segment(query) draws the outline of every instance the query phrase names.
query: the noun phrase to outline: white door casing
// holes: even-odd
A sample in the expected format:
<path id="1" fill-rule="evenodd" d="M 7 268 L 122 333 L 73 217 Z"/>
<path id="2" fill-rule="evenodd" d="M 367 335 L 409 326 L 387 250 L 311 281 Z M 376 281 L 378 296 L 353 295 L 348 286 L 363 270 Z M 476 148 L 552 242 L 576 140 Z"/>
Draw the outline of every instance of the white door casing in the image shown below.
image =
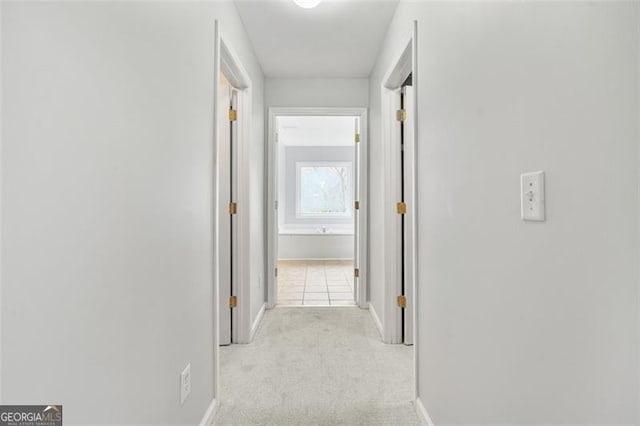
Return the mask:
<path id="1" fill-rule="evenodd" d="M 403 108 L 406 112 L 406 118 L 403 124 L 403 133 L 402 137 L 404 150 L 403 172 L 404 190 L 404 200 L 409 207 L 404 217 L 404 292 L 407 302 L 406 306 L 403 310 L 404 315 L 403 322 L 404 327 L 403 334 L 403 342 L 408 345 L 413 344 L 414 340 L 413 330 L 414 326 L 414 310 L 413 303 L 408 302 L 414 300 L 414 295 L 416 260 L 415 256 L 416 250 L 415 226 L 416 220 L 415 210 L 416 203 L 415 184 L 416 180 L 415 169 L 415 163 L 416 159 L 415 152 L 414 123 L 415 119 L 414 108 L 414 94 L 412 85 L 402 87 L 403 95 Z"/>
<path id="2" fill-rule="evenodd" d="M 359 204 L 359 200 L 361 192 L 359 175 L 360 159 L 360 117 L 354 117 L 354 140 L 356 141 L 354 146 L 355 152 L 354 158 L 353 185 L 353 194 L 354 206 L 353 210 L 354 224 L 354 253 L 353 257 L 354 269 L 360 271 L 360 266 L 359 262 L 360 258 L 360 242 L 359 233 L 360 209 L 355 207 L 355 203 Z M 363 289 L 363 285 L 355 285 L 359 277 L 355 277 L 354 273 L 354 281 L 353 292 L 354 300 L 359 300 L 359 294 Z"/>
<path id="3" fill-rule="evenodd" d="M 252 84 L 247 72 L 229 44 L 225 40 L 220 23 L 216 19 L 214 37 L 213 102 L 215 106 L 212 121 L 213 138 L 212 167 L 213 212 L 212 223 L 213 256 L 212 269 L 212 312 L 214 352 L 214 398 L 219 399 L 220 356 L 219 347 L 222 341 L 221 328 L 229 303 L 228 296 L 222 287 L 221 266 L 228 263 L 225 252 L 229 253 L 229 245 L 224 241 L 225 237 L 223 227 L 229 224 L 229 206 L 225 198 L 220 195 L 220 187 L 226 184 L 220 181 L 220 172 L 224 172 L 223 158 L 230 158 L 230 152 L 225 152 L 221 137 L 221 129 L 228 128 L 230 136 L 231 130 L 227 108 L 220 108 L 219 99 L 223 94 L 219 83 L 223 74 L 234 89 L 237 114 L 237 120 L 234 124 L 235 184 L 237 189 L 234 199 L 238 206 L 237 213 L 234 217 L 234 256 L 237 266 L 234 275 L 235 288 L 233 290 L 239 301 L 232 314 L 233 326 L 230 338 L 234 343 L 248 343 L 251 335 L 249 266 L 250 228 L 249 182 L 252 105 Z"/>
<path id="4" fill-rule="evenodd" d="M 229 299 L 232 294 L 232 240 L 231 217 L 229 213 L 229 204 L 232 200 L 231 187 L 232 183 L 231 140 L 231 123 L 229 119 L 229 109 L 231 105 L 231 94 L 232 88 L 227 78 L 221 73 L 219 83 L 218 100 L 217 104 L 218 110 L 218 156 L 217 183 L 219 228 L 218 232 L 219 250 L 218 258 L 219 308 L 219 344 L 226 345 L 231 343 L 231 309 L 229 305 Z"/>
<path id="5" fill-rule="evenodd" d="M 417 378 L 419 373 L 417 361 L 421 355 L 418 330 L 420 311 L 415 303 L 418 298 L 420 278 L 416 267 L 419 254 L 415 238 L 419 233 L 419 225 L 416 220 L 420 201 L 415 196 L 418 192 L 419 183 L 415 178 L 419 146 L 419 142 L 418 79 L 418 64 L 417 49 L 418 22 L 413 20 L 411 29 L 400 50 L 382 80 L 381 93 L 382 139 L 385 155 L 393 157 L 396 152 L 393 147 L 398 145 L 400 134 L 397 130 L 395 112 L 399 100 L 398 92 L 408 76 L 412 74 L 412 104 L 407 111 L 408 122 L 404 125 L 410 125 L 414 143 L 413 148 L 413 158 L 410 166 L 414 172 L 414 180 L 410 183 L 414 197 L 413 205 L 407 205 L 408 216 L 414 216 L 410 224 L 413 228 L 412 236 L 413 258 L 410 270 L 413 275 L 413 282 L 407 290 L 407 298 L 406 303 L 409 308 L 408 314 L 412 317 L 413 330 L 402 330 L 403 310 L 397 306 L 396 298 L 400 280 L 398 255 L 385 256 L 385 277 L 384 302 L 382 319 L 383 339 L 386 343 L 403 343 L 402 332 L 412 333 L 414 348 L 414 395 L 418 397 Z M 385 221 L 385 252 L 399 252 L 399 246 L 389 246 L 400 242 L 397 233 L 401 231 L 398 222 L 395 204 L 398 200 L 397 188 L 391 180 L 399 178 L 399 162 L 394 158 L 387 157 L 385 161 Z"/>

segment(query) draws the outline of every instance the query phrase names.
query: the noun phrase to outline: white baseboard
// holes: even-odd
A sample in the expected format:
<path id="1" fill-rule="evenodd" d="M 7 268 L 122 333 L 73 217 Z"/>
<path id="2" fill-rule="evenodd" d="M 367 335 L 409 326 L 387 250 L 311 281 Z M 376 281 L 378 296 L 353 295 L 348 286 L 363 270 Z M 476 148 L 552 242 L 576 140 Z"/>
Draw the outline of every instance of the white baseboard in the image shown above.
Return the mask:
<path id="1" fill-rule="evenodd" d="M 371 316 L 377 328 L 379 333 L 382 340 L 384 339 L 383 335 L 384 336 L 382 324 L 372 304 L 370 303 L 369 302 L 368 308 Z"/>
<path id="2" fill-rule="evenodd" d="M 266 303 L 263 303 L 252 325 L 250 332 L 249 339 L 249 343 L 252 342 L 262 319 L 263 318 L 266 307 Z"/>
<path id="3" fill-rule="evenodd" d="M 352 257 L 348 258 L 310 258 L 304 257 L 306 258 L 280 258 L 277 260 L 286 261 L 342 261 L 351 260 L 352 262 L 353 258 Z"/>
<path id="4" fill-rule="evenodd" d="M 214 421 L 218 406 L 218 401 L 214 398 L 211 402 L 204 415 L 200 423 L 200 426 L 209 426 L 213 425 L 213 421 Z"/>
<path id="5" fill-rule="evenodd" d="M 422 423 L 428 426 L 433 426 L 435 425 L 431 418 L 430 417 L 420 398 L 418 397 L 415 401 L 415 406 L 416 412 L 419 418 Z"/>

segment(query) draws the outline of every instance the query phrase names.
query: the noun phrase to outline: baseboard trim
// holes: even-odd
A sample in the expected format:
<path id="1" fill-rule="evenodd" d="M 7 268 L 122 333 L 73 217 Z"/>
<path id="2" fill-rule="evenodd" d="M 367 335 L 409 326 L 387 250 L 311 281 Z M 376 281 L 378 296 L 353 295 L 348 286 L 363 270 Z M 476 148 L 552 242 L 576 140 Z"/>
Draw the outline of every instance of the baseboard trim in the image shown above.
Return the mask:
<path id="1" fill-rule="evenodd" d="M 286 261 L 346 261 L 348 260 L 352 262 L 353 258 L 280 258 L 277 260 Z"/>
<path id="2" fill-rule="evenodd" d="M 213 425 L 218 406 L 218 400 L 214 398 L 211 402 L 206 411 L 200 423 L 200 426 L 209 426 Z"/>
<path id="3" fill-rule="evenodd" d="M 379 333 L 381 340 L 384 340 L 384 336 L 382 324 L 372 304 L 370 302 L 368 305 L 368 309 L 373 320 Z"/>
<path id="4" fill-rule="evenodd" d="M 419 418 L 422 423 L 428 426 L 435 426 L 435 425 L 428 413 L 424 405 L 419 397 L 415 399 L 415 406 L 416 412 Z"/>
<path id="5" fill-rule="evenodd" d="M 266 307 L 266 303 L 263 303 L 252 325 L 250 332 L 249 339 L 249 343 L 253 341 L 254 338 L 260 324 L 265 312 Z"/>

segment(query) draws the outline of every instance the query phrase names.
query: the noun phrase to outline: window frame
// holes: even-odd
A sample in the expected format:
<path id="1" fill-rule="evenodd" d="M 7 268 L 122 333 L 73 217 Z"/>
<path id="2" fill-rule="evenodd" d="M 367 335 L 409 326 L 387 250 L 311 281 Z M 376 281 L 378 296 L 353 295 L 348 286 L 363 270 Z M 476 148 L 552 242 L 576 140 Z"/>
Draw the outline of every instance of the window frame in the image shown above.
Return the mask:
<path id="1" fill-rule="evenodd" d="M 296 200 L 296 219 L 353 219 L 353 161 L 298 161 L 296 164 L 296 180 L 295 184 Z M 348 172 L 348 182 L 345 194 L 345 201 L 346 211 L 343 213 L 315 213 L 307 214 L 301 212 L 301 193 L 302 189 L 301 174 L 302 167 L 345 167 Z"/>

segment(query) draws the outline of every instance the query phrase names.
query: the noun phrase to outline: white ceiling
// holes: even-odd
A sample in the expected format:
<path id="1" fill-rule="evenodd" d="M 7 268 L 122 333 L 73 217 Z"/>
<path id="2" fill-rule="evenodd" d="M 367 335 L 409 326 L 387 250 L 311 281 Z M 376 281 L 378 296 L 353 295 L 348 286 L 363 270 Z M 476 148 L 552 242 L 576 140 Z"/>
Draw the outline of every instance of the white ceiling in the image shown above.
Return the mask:
<path id="1" fill-rule="evenodd" d="M 314 9 L 304 9 L 298 6 L 291 0 L 235 0 L 236 6 L 264 72 L 267 77 L 368 77 L 376 59 L 391 19 L 397 6 L 397 0 L 324 0 Z"/>

